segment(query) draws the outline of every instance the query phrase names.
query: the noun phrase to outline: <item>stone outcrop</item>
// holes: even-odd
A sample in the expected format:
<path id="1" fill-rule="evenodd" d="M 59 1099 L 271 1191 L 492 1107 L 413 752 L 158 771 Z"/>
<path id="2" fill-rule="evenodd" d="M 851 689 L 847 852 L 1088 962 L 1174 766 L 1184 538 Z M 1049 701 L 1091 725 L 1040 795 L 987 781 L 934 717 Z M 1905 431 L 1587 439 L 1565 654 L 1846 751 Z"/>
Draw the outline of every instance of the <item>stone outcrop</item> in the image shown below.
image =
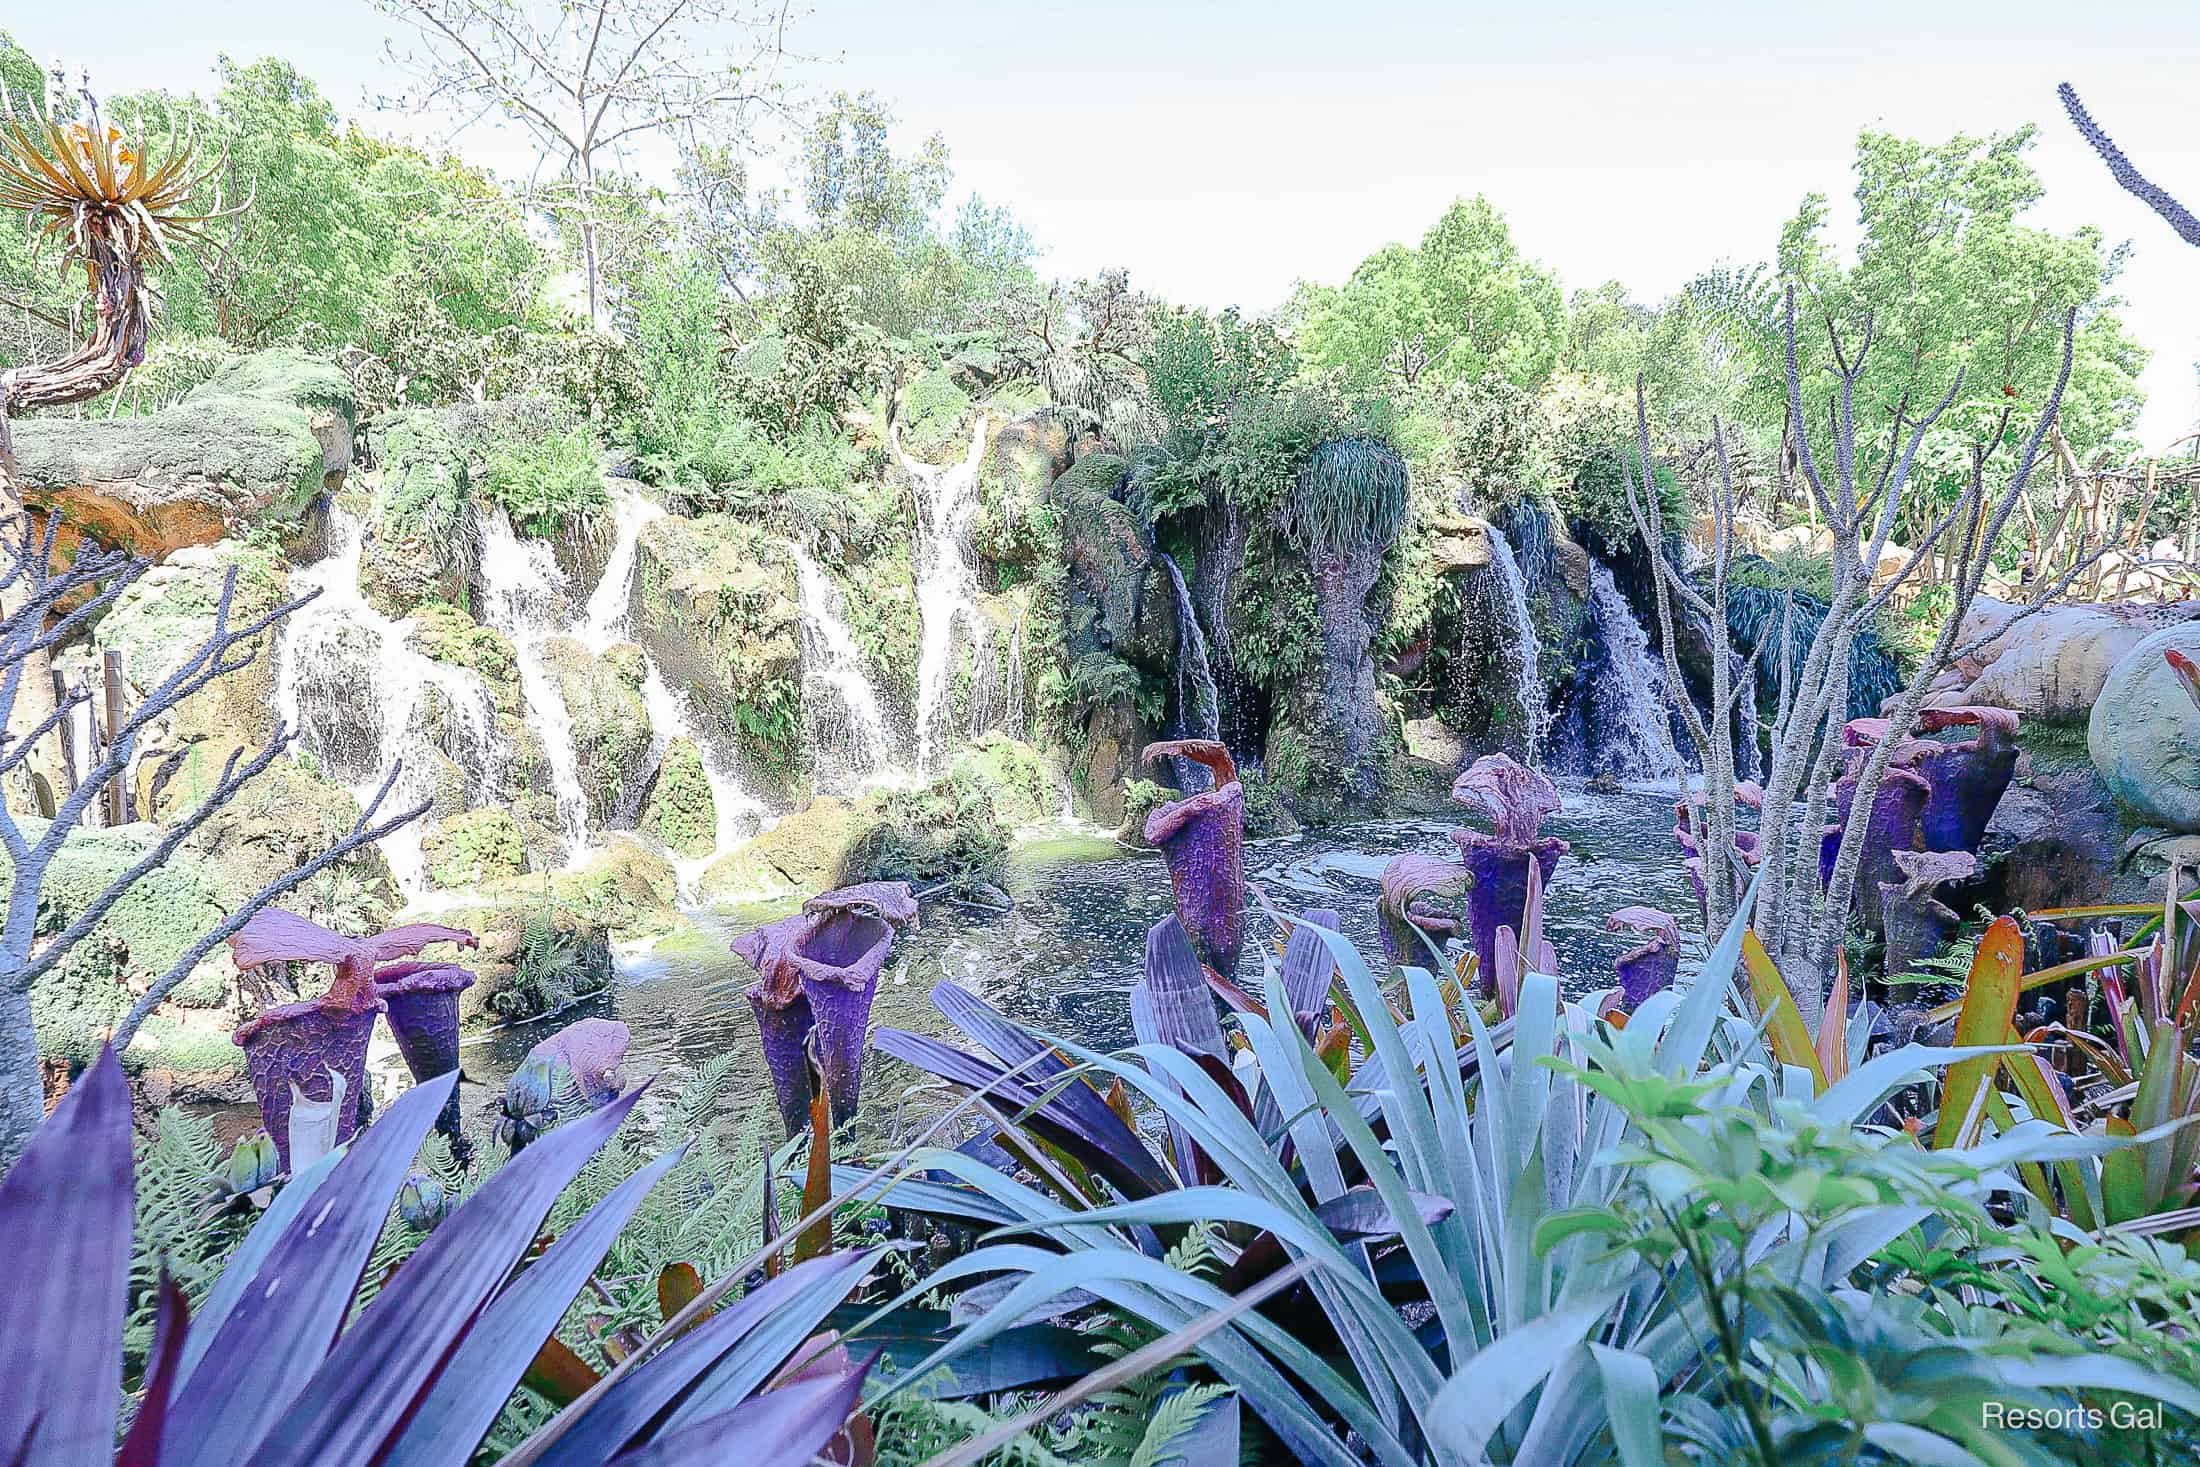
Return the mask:
<path id="1" fill-rule="evenodd" d="M 358 405 L 350 382 L 336 366 L 288 349 L 244 355 L 226 364 L 172 407 L 143 417 L 90 419 L 34 418 L 15 424 L 17 460 L 30 504 L 63 513 L 73 536 L 81 533 L 158 560 L 186 546 L 211 544 L 266 513 L 301 512 L 319 493 L 340 485 L 351 458 Z"/>
<path id="2" fill-rule="evenodd" d="M 1983 705 L 2010 708 L 2028 719 L 2070 722 L 2088 720 L 2113 668 L 2141 642 L 2163 628 L 2200 621 L 2200 602 L 2149 604 L 2062 604 L 2014 623 L 2019 607 L 1982 597 L 1973 605 L 1958 633 L 1958 645 L 1968 645 L 2004 626 L 2007 632 L 1972 656 L 1958 662 L 1936 679 L 1928 698 L 1929 707 Z"/>
<path id="3" fill-rule="evenodd" d="M 2158 630 L 2134 645 L 2107 675 L 2088 721 L 2088 749 L 2108 788 L 2147 823 L 2182 833 L 2200 833 L 2200 710 L 2163 655 L 2172 648 L 2191 658 L 2200 658 L 2200 619 Z"/>
<path id="4" fill-rule="evenodd" d="M 622 643 L 596 656 L 575 639 L 559 637 L 544 644 L 543 658 L 569 718 L 581 788 L 587 796 L 594 823 L 609 826 L 622 817 L 630 819 L 643 793 L 652 745 L 652 732 L 641 689 L 646 674 L 638 648 Z"/>

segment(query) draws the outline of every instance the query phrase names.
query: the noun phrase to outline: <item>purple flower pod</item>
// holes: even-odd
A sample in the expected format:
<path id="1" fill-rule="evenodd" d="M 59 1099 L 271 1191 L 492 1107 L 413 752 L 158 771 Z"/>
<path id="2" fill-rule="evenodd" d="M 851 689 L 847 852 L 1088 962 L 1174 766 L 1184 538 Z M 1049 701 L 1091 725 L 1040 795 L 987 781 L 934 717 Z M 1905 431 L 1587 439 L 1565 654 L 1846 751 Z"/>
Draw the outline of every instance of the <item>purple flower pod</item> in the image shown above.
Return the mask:
<path id="1" fill-rule="evenodd" d="M 293 1082 L 310 1100 L 334 1100 L 331 1072 L 343 1079 L 346 1103 L 337 1118 L 336 1141 L 340 1144 L 357 1132 L 359 1100 L 364 1096 L 367 1051 L 375 1020 L 383 1005 L 369 990 L 362 1005 L 351 1007 L 310 1000 L 277 1006 L 238 1026 L 232 1038 L 245 1052 L 247 1070 L 267 1128 L 286 1172 L 290 1169 L 289 1123 Z"/>
<path id="2" fill-rule="evenodd" d="M 1203 963 L 1225 979 L 1235 979 L 1244 943 L 1245 880 L 1243 862 L 1244 792 L 1226 748 L 1213 740 L 1162 741 L 1147 746 L 1143 756 L 1148 761 L 1178 755 L 1206 765 L 1215 773 L 1216 786 L 1154 810 L 1143 826 L 1146 840 L 1161 850 L 1170 874 L 1178 915 Z"/>
<path id="3" fill-rule="evenodd" d="M 762 1051 L 787 1135 L 792 1136 L 807 1129 L 812 1089 L 806 1052 L 814 1015 L 793 969 L 785 964 L 786 952 L 809 921 L 807 914 L 799 913 L 746 933 L 732 942 L 733 951 L 757 970 L 760 979 L 745 991 L 758 1023 Z"/>
<path id="4" fill-rule="evenodd" d="M 1445 939 L 1458 935 L 1461 923 L 1457 899 L 1467 892 L 1474 879 L 1466 866 L 1441 856 L 1409 852 L 1391 859 L 1382 872 L 1377 906 L 1381 939 L 1386 959 L 1393 964 L 1423 965 L 1430 958 L 1421 933 L 1432 939 L 1440 951 Z"/>
<path id="5" fill-rule="evenodd" d="M 1969 724 L 1979 730 L 1971 739 L 1944 743 L 1925 742 L 1908 762 L 1931 786 L 1920 820 L 1926 850 L 1978 853 L 1993 813 L 2014 775 L 2019 750 L 2014 737 L 2021 723 L 2016 713 L 1991 706 L 1926 710 L 1920 717 L 1920 728 L 1929 733 Z"/>
<path id="6" fill-rule="evenodd" d="M 1498 971 L 1498 932 L 1501 927 L 1518 928 L 1523 921 L 1528 898 L 1530 861 L 1535 862 L 1541 882 L 1547 886 L 1559 857 L 1570 849 L 1569 843 L 1557 837 L 1543 838 L 1526 847 L 1509 846 L 1502 838 L 1471 830 L 1456 830 L 1451 834 L 1474 881 L 1467 898 L 1470 934 L 1479 962 L 1483 997 L 1495 997 Z"/>
<path id="7" fill-rule="evenodd" d="M 787 947 L 782 966 L 795 974 L 815 1025 L 810 1042 L 826 1086 L 835 1127 L 845 1124 L 856 1115 L 871 1009 L 897 927 L 915 919 L 915 904 L 905 883 L 873 883 L 831 892 L 804 905 L 805 926 Z"/>
<path id="8" fill-rule="evenodd" d="M 1674 917 L 1660 910 L 1641 906 L 1628 906 L 1611 913 L 1606 924 L 1608 932 L 1631 931 L 1644 934 L 1644 942 L 1615 961 L 1615 971 L 1621 983 L 1623 1005 L 1632 1012 L 1652 995 L 1669 987 L 1677 974 L 1681 941 L 1679 926 Z"/>
<path id="9" fill-rule="evenodd" d="M 375 995 L 383 1001 L 392 1033 L 416 1083 L 459 1069 L 458 993 L 475 983 L 474 973 L 451 964 L 410 961 L 384 965 L 375 971 Z M 455 1151 L 465 1147 L 457 1089 L 453 1090 L 435 1125 L 449 1139 Z"/>
<path id="10" fill-rule="evenodd" d="M 1869 931 L 1884 930 L 1882 886 L 1902 882 L 1903 876 L 1893 859 L 1893 852 L 1919 850 L 1923 838 L 1920 822 L 1931 787 L 1922 775 L 1900 764 L 1892 764 L 1885 770 L 1869 816 L 1853 899 Z M 1837 782 L 1834 793 L 1837 819 L 1827 827 L 1821 846 L 1821 881 L 1830 882 L 1844 828 L 1853 817 L 1854 775 L 1850 773 Z"/>

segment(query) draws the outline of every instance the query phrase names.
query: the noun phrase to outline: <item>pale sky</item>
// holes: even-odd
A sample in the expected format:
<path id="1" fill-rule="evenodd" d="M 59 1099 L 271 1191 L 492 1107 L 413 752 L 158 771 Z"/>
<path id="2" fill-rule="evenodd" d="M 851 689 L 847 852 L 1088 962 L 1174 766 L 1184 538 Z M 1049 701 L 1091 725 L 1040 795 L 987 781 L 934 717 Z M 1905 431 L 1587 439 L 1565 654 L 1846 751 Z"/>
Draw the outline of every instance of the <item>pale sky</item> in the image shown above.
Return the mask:
<path id="1" fill-rule="evenodd" d="M 1524 250 L 1555 268 L 1568 290 L 1618 278 L 1640 299 L 1659 299 L 1708 266 L 1769 258 L 1781 224 L 1807 190 L 1830 195 L 1838 222 L 1852 223 L 1850 162 L 1857 130 L 1871 125 L 1931 139 L 2039 123 L 2033 159 L 2047 191 L 2031 222 L 2063 230 L 2088 222 L 2134 247 L 2120 287 L 2131 332 L 2153 352 L 2142 436 L 2156 446 L 2200 425 L 2200 254 L 2113 182 L 2061 116 L 2053 86 L 2073 80 L 2100 121 L 2148 175 L 2200 211 L 2200 13 L 2191 1 L 1865 0 L 1762 14 L 1689 0 L 1658 4 L 1302 3 L 820 0 L 792 30 L 792 46 L 818 59 L 792 73 L 813 91 L 875 89 L 900 111 L 910 138 L 938 129 L 951 145 L 957 189 L 1010 205 L 1046 250 L 1042 269 L 1067 276 L 1127 265 L 1136 284 L 1179 302 L 1268 310 L 1302 277 L 1335 281 L 1384 242 L 1416 239 L 1455 196 L 1484 192 L 1506 213 Z M 106 0 L 105 4 L 46 8 L 4 24 L 39 57 L 90 65 L 102 90 L 210 88 L 214 56 L 284 55 L 314 77 L 340 109 L 359 115 L 370 87 L 392 88 L 378 61 L 389 23 L 362 0 Z M 510 140 L 480 129 L 459 139 L 459 150 L 508 171 L 525 162 Z M 400 132 L 422 121 L 381 117 L 369 124 Z"/>

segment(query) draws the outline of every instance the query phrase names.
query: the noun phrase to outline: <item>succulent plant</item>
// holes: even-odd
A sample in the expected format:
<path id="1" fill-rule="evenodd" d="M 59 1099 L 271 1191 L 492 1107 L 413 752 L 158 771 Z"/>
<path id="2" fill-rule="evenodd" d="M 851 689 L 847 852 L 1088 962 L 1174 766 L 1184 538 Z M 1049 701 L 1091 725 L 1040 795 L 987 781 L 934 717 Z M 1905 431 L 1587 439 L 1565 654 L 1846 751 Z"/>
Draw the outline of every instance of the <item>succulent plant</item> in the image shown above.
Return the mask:
<path id="1" fill-rule="evenodd" d="M 1246 891 L 1243 861 L 1244 790 L 1226 746 L 1215 740 L 1189 739 L 1149 743 L 1142 756 L 1146 762 L 1177 756 L 1208 767 L 1213 775 L 1213 787 L 1155 809 L 1142 829 L 1145 839 L 1161 851 L 1169 871 L 1177 913 L 1202 963 L 1225 979 L 1234 979 L 1243 950 Z"/>
<path id="2" fill-rule="evenodd" d="M 450 1204 L 446 1191 L 437 1179 L 423 1171 L 416 1169 L 407 1174 L 399 1189 L 397 1203 L 400 1218 L 408 1226 L 419 1232 L 429 1232 L 449 1214 Z"/>
<path id="3" fill-rule="evenodd" d="M 557 1100 L 563 1066 L 553 1057 L 532 1055 L 513 1072 L 497 1105 L 494 1135 L 516 1155 L 557 1122 Z"/>
<path id="4" fill-rule="evenodd" d="M 224 1191 L 231 1197 L 248 1196 L 272 1185 L 282 1173 L 281 1158 L 272 1138 L 264 1128 L 256 1128 L 239 1139 L 223 1167 L 220 1178 Z"/>

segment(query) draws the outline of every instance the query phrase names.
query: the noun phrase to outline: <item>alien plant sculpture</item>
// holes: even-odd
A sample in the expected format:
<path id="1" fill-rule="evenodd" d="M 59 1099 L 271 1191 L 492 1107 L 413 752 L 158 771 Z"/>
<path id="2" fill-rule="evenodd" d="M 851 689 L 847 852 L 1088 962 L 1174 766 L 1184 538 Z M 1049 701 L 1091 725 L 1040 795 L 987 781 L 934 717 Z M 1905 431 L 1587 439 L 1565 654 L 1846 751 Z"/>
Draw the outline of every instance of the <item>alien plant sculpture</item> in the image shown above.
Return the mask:
<path id="1" fill-rule="evenodd" d="M 1530 864 L 1535 865 L 1538 885 L 1547 884 L 1559 857 L 1571 848 L 1564 839 L 1540 836 L 1542 821 L 1561 806 L 1559 791 L 1546 776 L 1522 766 L 1505 754 L 1492 754 L 1477 760 L 1453 782 L 1452 799 L 1486 809 L 1497 827 L 1493 834 L 1463 828 L 1451 834 L 1473 879 L 1467 902 L 1472 943 L 1479 961 L 1484 997 L 1497 995 L 1500 928 L 1517 927 L 1528 907 Z"/>
<path id="2" fill-rule="evenodd" d="M 1148 762 L 1177 755 L 1208 767 L 1215 777 L 1212 788 L 1154 809 L 1143 828 L 1146 840 L 1161 850 L 1169 870 L 1178 915 L 1202 963 L 1226 980 L 1235 980 L 1244 942 L 1245 879 L 1243 862 L 1244 792 L 1228 749 L 1219 741 L 1190 739 L 1148 744 L 1143 757 Z"/>
<path id="3" fill-rule="evenodd" d="M 1621 1003 L 1631 1013 L 1652 995 L 1671 986 L 1677 973 L 1682 938 L 1676 918 L 1658 909 L 1630 905 L 1611 913 L 1606 922 L 1607 932 L 1632 932 L 1642 934 L 1643 942 L 1614 961 L 1621 988 Z"/>

